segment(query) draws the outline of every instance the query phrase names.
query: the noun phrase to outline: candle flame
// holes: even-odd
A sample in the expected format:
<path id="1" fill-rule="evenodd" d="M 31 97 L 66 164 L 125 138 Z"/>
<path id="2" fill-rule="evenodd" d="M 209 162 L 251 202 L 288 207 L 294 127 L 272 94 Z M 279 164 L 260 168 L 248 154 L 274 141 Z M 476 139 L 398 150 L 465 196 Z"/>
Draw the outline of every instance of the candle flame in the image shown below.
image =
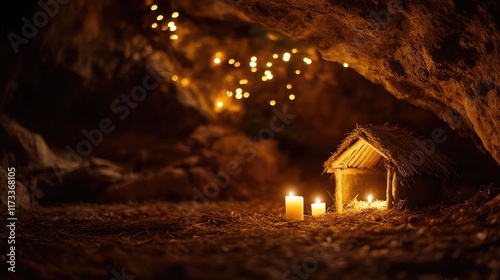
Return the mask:
<path id="1" fill-rule="evenodd" d="M 317 203 L 320 203 L 320 199 L 318 197 L 316 200 Z"/>
<path id="2" fill-rule="evenodd" d="M 368 202 L 371 203 L 373 199 L 372 195 L 370 193 L 368 196 Z"/>
<path id="3" fill-rule="evenodd" d="M 293 196 L 293 194 L 294 193 L 290 192 L 290 196 Z"/>

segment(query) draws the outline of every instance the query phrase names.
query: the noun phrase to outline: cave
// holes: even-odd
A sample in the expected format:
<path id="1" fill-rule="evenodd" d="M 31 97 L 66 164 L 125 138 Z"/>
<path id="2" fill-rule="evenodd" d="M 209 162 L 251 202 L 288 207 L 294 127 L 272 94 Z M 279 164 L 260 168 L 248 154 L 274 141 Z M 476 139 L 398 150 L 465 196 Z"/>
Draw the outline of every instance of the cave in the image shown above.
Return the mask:
<path id="1" fill-rule="evenodd" d="M 40 0 L 11 2 L 3 10 L 1 20 L 0 130 L 0 204 L 3 214 L 0 238 L 1 279 L 496 279 L 500 277 L 500 86 L 500 4 L 495 1 L 311 1 L 239 0 L 131 1 Z M 367 127 L 396 127 L 415 137 L 410 141 L 391 136 L 383 145 L 353 143 L 353 155 L 364 150 L 366 162 L 349 161 L 361 176 L 349 179 L 357 197 L 346 211 L 339 204 L 339 185 L 324 162 L 342 148 L 351 133 Z M 388 145 L 406 150 L 383 162 L 392 151 L 373 152 Z M 399 157 L 415 157 L 421 155 L 416 167 Z M 425 204 L 409 196 L 425 198 Z M 391 134 L 381 129 L 380 137 Z M 369 192 L 370 184 L 378 188 Z"/>

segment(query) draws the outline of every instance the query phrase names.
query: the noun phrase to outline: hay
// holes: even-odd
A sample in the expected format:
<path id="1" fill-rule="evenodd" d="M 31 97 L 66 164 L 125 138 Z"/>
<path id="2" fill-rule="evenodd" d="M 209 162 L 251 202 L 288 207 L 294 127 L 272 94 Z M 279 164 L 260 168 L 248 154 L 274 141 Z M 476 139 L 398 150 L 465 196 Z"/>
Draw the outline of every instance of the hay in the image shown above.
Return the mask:
<path id="1" fill-rule="evenodd" d="M 284 273 L 308 258 L 314 257 L 315 248 L 327 248 L 331 253 L 323 260 L 318 260 L 318 269 L 310 275 L 310 279 L 365 279 L 368 274 L 373 279 L 394 279 L 398 271 L 404 271 L 409 279 L 440 279 L 458 277 L 480 279 L 496 279 L 487 276 L 500 272 L 498 257 L 500 250 L 500 189 L 488 188 L 469 198 L 464 198 L 449 205 L 437 205 L 414 212 L 361 207 L 361 202 L 355 202 L 359 209 L 340 213 L 329 213 L 315 217 L 306 212 L 305 221 L 287 221 L 282 200 L 258 200 L 246 202 L 224 201 L 195 206 L 190 202 L 175 203 L 159 202 L 106 205 L 70 205 L 38 209 L 32 212 L 24 212 L 19 223 L 18 237 L 23 240 L 22 251 L 22 272 L 31 275 L 39 275 L 39 279 L 67 279 L 69 274 L 75 279 L 92 279 L 111 278 L 110 270 L 125 267 L 130 274 L 142 279 L 281 279 Z M 196 207 L 189 217 L 185 218 L 186 209 Z M 179 277 L 183 272 L 187 277 Z"/>
<path id="2" fill-rule="evenodd" d="M 436 150 L 429 154 L 424 151 L 421 145 L 417 144 L 422 140 L 416 137 L 410 132 L 404 129 L 397 127 L 365 125 L 358 127 L 346 137 L 337 150 L 324 164 L 324 172 L 327 172 L 336 159 L 350 147 L 360 139 L 363 139 L 383 154 L 387 161 L 386 165 L 394 165 L 401 175 L 405 177 L 417 174 L 429 174 L 438 176 L 439 174 L 449 175 L 452 162 L 446 155 Z M 414 165 L 410 160 L 416 151 L 420 152 L 424 154 L 423 162 Z"/>
<path id="3" fill-rule="evenodd" d="M 348 202 L 344 209 L 346 211 L 355 211 L 353 212 L 361 211 L 369 209 L 377 209 L 384 210 L 387 208 L 387 204 L 386 200 L 377 200 L 370 202 L 362 200 L 358 200 L 355 198 Z"/>

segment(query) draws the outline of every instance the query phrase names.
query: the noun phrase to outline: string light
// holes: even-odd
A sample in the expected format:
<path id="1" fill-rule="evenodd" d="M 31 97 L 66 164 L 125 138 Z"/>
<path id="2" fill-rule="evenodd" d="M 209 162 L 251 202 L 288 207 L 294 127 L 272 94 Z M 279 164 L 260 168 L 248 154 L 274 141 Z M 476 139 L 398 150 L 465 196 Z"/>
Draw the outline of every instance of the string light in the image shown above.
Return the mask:
<path id="1" fill-rule="evenodd" d="M 265 82 L 273 79 L 273 74 L 271 71 L 271 67 L 283 67 L 279 62 L 280 55 L 284 62 L 288 62 L 292 60 L 292 54 L 295 54 L 304 52 L 308 54 L 308 56 L 315 56 L 310 50 L 300 50 L 297 48 L 293 48 L 288 51 L 275 53 L 272 54 L 272 58 L 278 61 L 273 63 L 271 59 L 264 58 L 268 62 L 262 61 L 260 68 L 264 66 L 269 69 L 263 69 L 265 74 L 261 76 L 261 80 Z M 228 100 L 231 100 L 229 98 L 234 96 L 238 100 L 250 97 L 250 93 L 242 88 L 237 88 L 233 91 L 229 90 L 226 91 L 227 99 L 221 99 L 215 100 L 214 107 L 216 112 L 220 112 L 220 109 L 228 105 L 223 103 Z M 179 28 L 177 27 L 174 19 L 165 24 L 168 20 L 168 15 L 165 15 L 157 13 L 155 16 L 157 22 L 151 23 L 151 28 L 153 29 L 157 28 L 163 31 L 169 30 L 173 32 Z M 240 67 L 242 64 L 234 58 L 227 59 L 222 52 L 217 52 L 212 58 L 214 64 L 220 65 L 222 63 L 226 61 L 230 65 L 234 65 L 234 67 Z M 190 78 L 182 78 L 177 75 L 172 75 L 170 79 L 174 82 L 179 81 L 182 86 L 186 87 L 190 85 Z M 258 72 L 257 65 L 258 57 L 255 55 L 250 57 L 249 65 L 252 73 Z M 242 86 L 249 84 L 249 81 L 255 82 L 250 79 L 241 78 L 234 81 L 237 82 Z M 267 35 L 269 39 L 276 41 L 278 38 L 275 34 L 268 33 Z M 308 57 L 303 57 L 302 60 L 307 64 L 312 64 L 312 59 Z M 178 40 L 179 36 L 173 33 L 170 33 L 170 40 Z M 288 94 L 288 99 L 292 101 L 296 99 L 296 94 Z M 179 17 L 179 12 L 173 12 L 170 18 L 175 19 Z M 277 101 L 273 99 L 268 101 L 270 106 L 276 106 Z M 285 87 L 288 91 L 292 89 L 292 83 L 287 83 Z M 158 5 L 152 5 L 150 10 L 155 11 L 159 9 Z M 301 70 L 297 69 L 293 72 L 297 75 L 301 74 Z M 294 63 L 296 59 L 300 59 L 299 56 L 294 56 Z M 348 63 L 343 63 L 343 67 L 348 67 Z M 242 60 L 243 65 L 246 60 Z M 233 80 L 233 77 L 227 76 Z M 256 76 L 252 78 L 259 78 Z"/>
<path id="2" fill-rule="evenodd" d="M 187 78 L 183 78 L 182 80 L 181 78 L 181 82 L 182 86 L 188 86 L 190 82 L 191 81 Z"/>
<path id="3" fill-rule="evenodd" d="M 288 62 L 290 59 L 290 55 L 291 57 L 290 53 L 286 52 L 283 54 L 283 61 Z"/>
<path id="4" fill-rule="evenodd" d="M 215 53 L 213 61 L 216 64 L 220 64 L 222 60 L 221 59 L 222 55 L 223 57 L 223 53 L 220 51 L 219 51 Z"/>
<path id="5" fill-rule="evenodd" d="M 349 65 L 348 63 L 343 63 L 343 67 L 347 68 Z"/>

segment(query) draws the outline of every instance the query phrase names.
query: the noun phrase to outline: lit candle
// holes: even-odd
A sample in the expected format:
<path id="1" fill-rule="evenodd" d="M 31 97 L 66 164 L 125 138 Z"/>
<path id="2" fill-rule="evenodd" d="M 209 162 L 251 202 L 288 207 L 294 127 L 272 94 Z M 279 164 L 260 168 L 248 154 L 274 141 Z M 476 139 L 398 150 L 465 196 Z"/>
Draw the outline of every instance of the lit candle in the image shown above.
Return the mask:
<path id="1" fill-rule="evenodd" d="M 370 193 L 368 196 L 368 203 L 371 203 L 373 199 L 372 195 Z"/>
<path id="2" fill-rule="evenodd" d="M 326 211 L 326 204 L 324 203 L 320 203 L 320 200 L 318 199 L 317 198 L 316 203 L 312 203 L 311 206 L 312 212 L 312 216 L 318 216 L 325 213 Z"/>
<path id="3" fill-rule="evenodd" d="M 286 196 L 285 200 L 286 212 L 286 218 L 290 220 L 304 220 L 303 209 L 304 200 L 302 196 L 294 196 L 293 193 L 290 193 L 290 196 Z"/>

